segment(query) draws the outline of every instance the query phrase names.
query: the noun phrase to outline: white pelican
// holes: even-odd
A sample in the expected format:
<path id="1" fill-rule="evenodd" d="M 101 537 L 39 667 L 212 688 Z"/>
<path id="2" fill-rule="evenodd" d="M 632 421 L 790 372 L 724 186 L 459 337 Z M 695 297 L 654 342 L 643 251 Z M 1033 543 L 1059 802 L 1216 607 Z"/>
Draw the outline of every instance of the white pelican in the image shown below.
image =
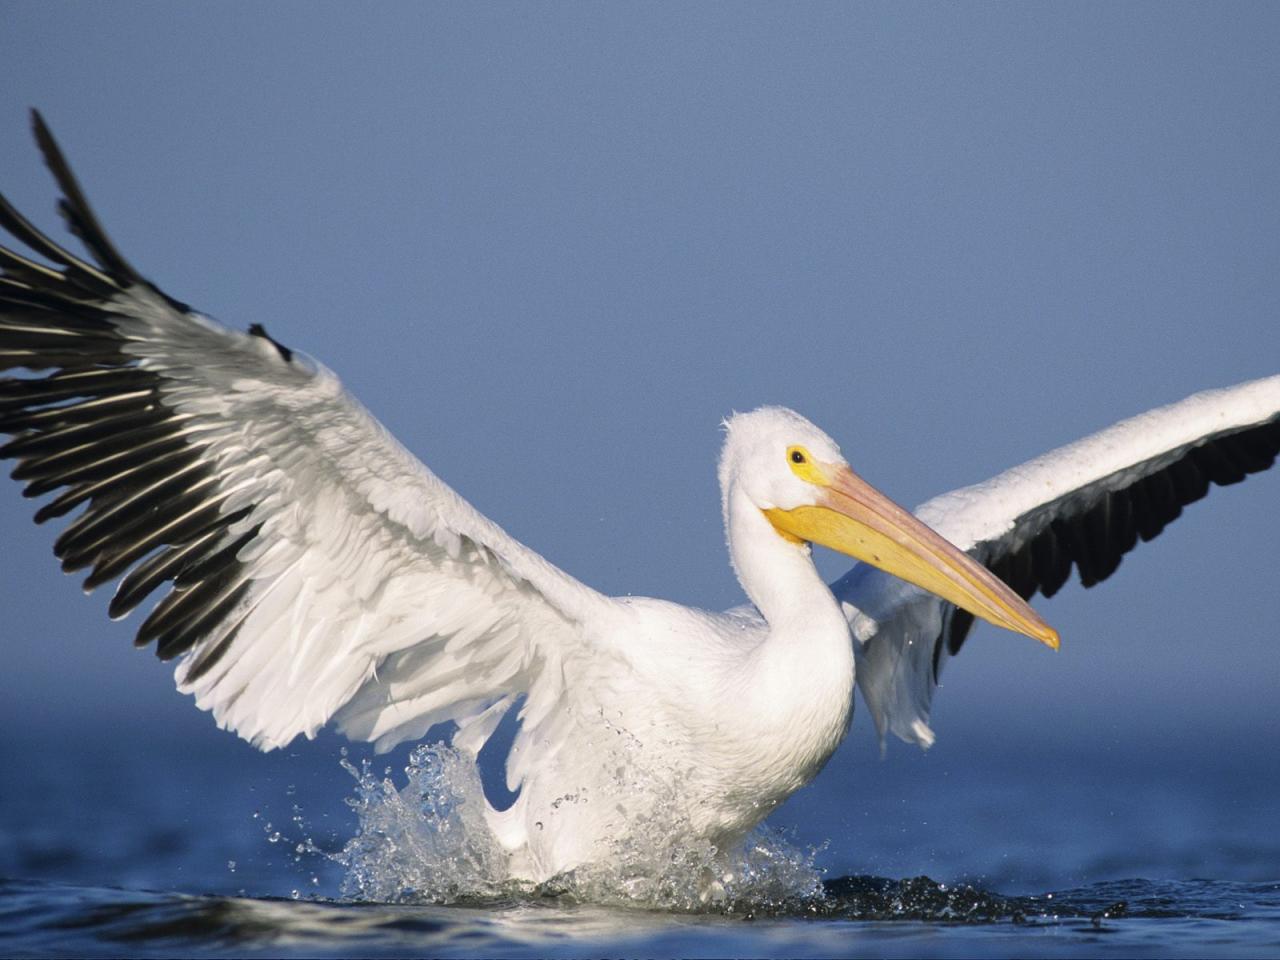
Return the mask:
<path id="1" fill-rule="evenodd" d="M 28 372 L 0 380 L 0 430 L 13 437 L 1 450 L 30 497 L 57 494 L 36 511 L 37 522 L 79 511 L 54 545 L 65 571 L 88 569 L 87 589 L 119 579 L 109 614 L 124 617 L 157 590 L 168 590 L 139 627 L 137 642 L 178 661 L 176 680 L 218 723 L 267 750 L 331 724 L 384 750 L 453 719 L 455 747 L 473 758 L 518 700 L 520 726 L 505 769 L 515 805 L 486 812 L 486 824 L 508 858 L 509 877 L 539 881 L 610 856 L 635 822 L 664 816 L 694 839 L 730 846 L 821 768 L 848 730 L 856 681 L 880 729 L 928 745 L 928 710 L 941 655 L 957 651 L 975 615 L 1056 647 L 1057 636 L 1024 601 L 1038 591 L 1051 596 L 1076 565 L 1086 585 L 1106 577 L 1139 539 L 1149 539 L 1212 483 L 1229 483 L 1271 465 L 1280 446 L 1280 376 L 1202 395 L 1136 418 L 979 484 L 929 501 L 914 518 L 856 477 L 829 436 L 794 412 L 770 407 L 728 418 L 719 472 L 729 553 L 750 605 L 720 615 L 647 598 L 607 598 L 550 564 L 486 519 L 400 446 L 342 387 L 332 372 L 277 342 L 258 324 L 241 334 L 200 315 L 143 279 L 109 242 L 39 115 L 32 115 L 37 142 L 63 193 L 62 214 L 93 257 L 88 263 L 47 238 L 0 197 L 0 225 L 30 253 L 0 248 L 0 369 Z M 809 556 L 815 542 L 863 560 L 831 588 L 820 579 Z"/>

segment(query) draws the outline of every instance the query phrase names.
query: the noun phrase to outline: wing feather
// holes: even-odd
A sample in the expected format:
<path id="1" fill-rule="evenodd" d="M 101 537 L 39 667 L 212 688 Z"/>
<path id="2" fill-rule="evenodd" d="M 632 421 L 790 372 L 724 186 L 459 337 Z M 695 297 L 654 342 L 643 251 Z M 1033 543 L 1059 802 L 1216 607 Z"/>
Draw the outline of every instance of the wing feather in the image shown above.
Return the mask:
<path id="1" fill-rule="evenodd" d="M 1280 375 L 1206 392 L 1129 419 L 976 484 L 933 498 L 915 513 L 954 544 L 979 559 L 1025 598 L 1056 593 L 1075 569 L 1084 587 L 1091 587 L 1113 574 L 1128 551 L 1158 535 L 1186 506 L 1204 497 L 1212 485 L 1230 485 L 1271 466 L 1280 452 Z M 973 623 L 972 615 L 861 564 L 832 586 L 849 613 L 859 655 L 858 682 L 880 729 L 926 746 L 934 739 L 928 727 L 929 708 L 943 659 L 959 651 Z"/>
<path id="2" fill-rule="evenodd" d="M 497 722 L 487 710 L 541 684 L 541 700 L 556 700 L 555 675 L 541 676 L 548 648 L 581 642 L 580 619 L 604 599 L 519 544 L 477 512 L 399 445 L 343 388 L 334 374 L 271 338 L 259 324 L 239 333 L 193 311 L 140 277 L 108 239 L 39 115 L 34 116 L 37 141 L 65 196 L 59 210 L 95 262 L 84 261 L 51 240 L 0 197 L 0 227 L 50 266 L 0 246 L 0 373 L 0 431 L 13 437 L 1 448 L 29 497 L 56 496 L 36 513 L 39 522 L 80 510 L 54 544 L 65 570 L 87 570 L 86 589 L 119 579 L 109 613 L 121 618 L 163 591 L 138 630 L 138 645 L 153 643 L 160 658 L 179 657 L 177 684 L 226 726 L 264 748 L 278 747 L 335 719 L 346 733 L 386 747 L 443 719 L 476 720 L 471 736 Z"/>

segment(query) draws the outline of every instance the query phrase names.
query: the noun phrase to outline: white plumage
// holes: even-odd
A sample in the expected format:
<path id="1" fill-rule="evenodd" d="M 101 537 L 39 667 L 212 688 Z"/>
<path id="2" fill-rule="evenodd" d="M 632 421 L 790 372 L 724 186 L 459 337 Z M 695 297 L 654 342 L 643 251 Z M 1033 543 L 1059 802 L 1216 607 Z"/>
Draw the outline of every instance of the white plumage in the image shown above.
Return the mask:
<path id="1" fill-rule="evenodd" d="M 1 382 L 0 429 L 14 437 L 3 449 L 32 497 L 57 492 L 37 520 L 79 512 L 54 546 L 66 569 L 89 568 L 88 586 L 120 579 L 110 613 L 125 616 L 155 591 L 170 588 L 138 630 L 162 657 L 179 657 L 177 684 L 226 727 L 267 750 L 333 723 L 348 736 L 386 748 L 456 720 L 455 746 L 474 756 L 520 697 L 520 727 L 506 769 L 516 804 L 486 816 L 514 877 L 539 880 L 610 855 L 636 823 L 667 816 L 694 838 L 730 846 L 821 768 L 848 729 L 855 677 L 880 728 L 927 745 L 929 705 L 941 656 L 959 648 L 974 614 L 1056 646 L 1056 636 L 1019 597 L 1055 591 L 1074 563 L 1087 582 L 1104 578 L 1139 538 L 1147 539 L 1208 487 L 1269 466 L 1280 447 L 1280 376 L 1205 394 L 1118 425 L 983 483 L 929 501 L 918 515 L 969 557 L 859 481 L 828 436 L 794 412 L 769 407 L 728 419 L 720 476 L 731 561 L 752 605 L 720 615 L 644 598 L 607 598 L 552 565 L 487 520 L 398 444 L 342 387 L 333 373 L 271 339 L 260 326 L 233 332 L 168 297 L 136 273 L 108 241 L 38 116 L 36 137 L 66 196 L 63 213 L 96 260 L 85 263 L 35 230 L 0 197 L 0 224 L 42 260 L 0 247 L 0 369 L 29 371 Z M 829 589 L 811 563 L 810 541 L 866 559 Z"/>

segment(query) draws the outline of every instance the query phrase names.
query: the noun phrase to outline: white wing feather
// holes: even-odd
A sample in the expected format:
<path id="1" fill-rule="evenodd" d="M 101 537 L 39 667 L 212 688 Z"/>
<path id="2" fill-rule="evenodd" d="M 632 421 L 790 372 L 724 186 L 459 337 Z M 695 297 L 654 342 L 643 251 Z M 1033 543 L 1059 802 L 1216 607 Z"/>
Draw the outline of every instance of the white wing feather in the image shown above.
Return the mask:
<path id="1" fill-rule="evenodd" d="M 506 535 L 414 458 L 348 394 L 330 371 L 294 355 L 288 360 L 266 339 L 233 332 L 197 315 L 180 315 L 158 299 L 132 288 L 115 305 L 120 329 L 143 368 L 160 375 L 162 401 L 191 424 L 223 491 L 235 491 L 223 511 L 253 506 L 236 529 L 261 528 L 238 556 L 251 586 L 223 623 L 240 625 L 233 643 L 214 668 L 188 681 L 188 661 L 177 669 L 178 685 L 227 727 L 265 748 L 282 746 L 299 734 L 312 736 L 341 709 L 340 728 L 351 737 L 376 741 L 381 749 L 422 735 L 432 723 L 476 713 L 494 701 L 534 686 L 550 646 L 581 642 L 576 617 L 598 596 Z"/>
<path id="2" fill-rule="evenodd" d="M 1080 513 L 1105 493 L 1130 486 L 1135 480 L 1158 472 L 1209 439 L 1274 420 L 1280 412 L 1280 375 L 1219 389 L 1209 390 L 1129 418 L 1090 436 L 1046 453 L 983 482 L 935 497 L 916 509 L 917 516 L 963 550 L 974 550 L 981 545 L 1014 550 L 1044 529 L 1055 518 Z"/>
<path id="3" fill-rule="evenodd" d="M 181 655 L 177 683 L 226 726 L 265 750 L 314 733 L 335 716 L 345 733 L 388 747 L 450 717 L 461 722 L 463 745 L 477 749 L 515 692 L 528 693 L 529 709 L 545 712 L 564 693 L 554 663 L 585 641 L 581 621 L 608 602 L 509 537 L 410 455 L 344 390 L 334 374 L 281 346 L 259 326 L 240 334 L 189 310 L 141 278 L 107 240 L 47 131 L 36 116 L 36 136 L 66 196 L 61 210 L 98 262 L 90 265 L 48 239 L 0 196 L 0 227 L 58 266 L 54 268 L 0 246 L 0 370 L 52 373 L 0 378 L 0 431 L 14 436 L 0 454 L 17 459 L 28 497 L 63 491 L 36 514 L 39 521 L 84 507 L 54 546 L 67 571 L 90 567 L 87 589 L 121 576 L 112 615 L 125 615 L 159 587 L 173 585 L 139 629 L 139 642 L 155 641 L 161 657 Z"/>
<path id="4" fill-rule="evenodd" d="M 1078 548 L 1053 544 L 1059 576 L 1065 576 L 1074 560 L 1088 585 L 1106 577 L 1138 539 L 1131 516 L 1125 524 L 1107 516 L 1108 498 L 1123 493 L 1135 509 L 1145 490 L 1137 485 L 1186 464 L 1198 451 L 1247 443 L 1250 449 L 1224 450 L 1230 462 L 1217 472 L 1197 468 L 1197 484 L 1232 482 L 1272 463 L 1280 446 L 1280 375 L 1221 389 L 1210 390 L 1126 420 L 1004 472 L 984 482 L 943 494 L 918 507 L 916 515 L 953 543 L 1010 579 L 1010 583 L 1027 597 L 1038 590 L 1053 594 L 1060 580 L 1047 587 L 1029 552 L 1037 540 L 1090 518 L 1112 539 L 1104 547 L 1110 558 L 1095 571 L 1086 571 Z M 927 722 L 941 658 L 947 654 L 946 634 L 957 614 L 954 607 L 881 571 L 860 563 L 831 587 L 848 613 L 858 655 L 857 682 L 880 730 L 928 747 L 935 738 Z M 1166 515 L 1156 517 L 1141 539 L 1149 539 L 1199 493 L 1192 493 L 1170 502 Z M 1006 569 L 1014 557 L 1022 560 L 1019 572 Z M 957 637 L 962 640 L 969 620 L 963 620 Z"/>

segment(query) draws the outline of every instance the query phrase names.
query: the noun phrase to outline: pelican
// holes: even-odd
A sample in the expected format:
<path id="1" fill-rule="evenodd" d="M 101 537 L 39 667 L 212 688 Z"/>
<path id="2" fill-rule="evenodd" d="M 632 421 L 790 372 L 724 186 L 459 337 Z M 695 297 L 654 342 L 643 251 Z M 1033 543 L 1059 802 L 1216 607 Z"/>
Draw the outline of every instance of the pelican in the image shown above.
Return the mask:
<path id="1" fill-rule="evenodd" d="M 60 213 L 91 256 L 84 260 L 46 236 L 0 196 L 0 223 L 18 249 L 0 247 L 0 397 L 0 431 L 26 497 L 44 497 L 36 522 L 73 515 L 53 547 L 65 571 L 87 571 L 86 590 L 117 581 L 108 613 L 122 618 L 161 592 L 137 631 L 136 643 L 177 662 L 175 682 L 224 727 L 267 751 L 332 725 L 384 751 L 453 720 L 453 748 L 473 761 L 509 710 L 520 722 L 504 771 L 515 803 L 483 814 L 510 879 L 538 882 L 613 856 L 636 823 L 662 817 L 687 839 L 728 849 L 818 772 L 847 733 L 857 685 L 880 731 L 928 746 L 930 701 L 943 659 L 957 651 L 976 617 L 1056 648 L 1059 637 L 1025 601 L 1055 593 L 1075 566 L 1086 586 L 1106 578 L 1138 540 L 1148 540 L 1213 483 L 1228 484 L 1271 465 L 1280 447 L 1280 376 L 1202 394 L 1132 419 L 978 484 L 928 501 L 914 516 L 858 478 L 830 436 L 793 411 L 769 406 L 727 418 L 718 472 L 729 555 L 749 605 L 717 614 L 655 599 L 604 597 L 503 532 L 397 443 L 324 366 L 275 340 L 259 324 L 237 332 L 199 313 L 144 279 L 109 241 L 44 122 L 32 112 L 35 139 L 63 195 Z M 812 564 L 812 543 L 859 561 L 830 587 Z"/>

